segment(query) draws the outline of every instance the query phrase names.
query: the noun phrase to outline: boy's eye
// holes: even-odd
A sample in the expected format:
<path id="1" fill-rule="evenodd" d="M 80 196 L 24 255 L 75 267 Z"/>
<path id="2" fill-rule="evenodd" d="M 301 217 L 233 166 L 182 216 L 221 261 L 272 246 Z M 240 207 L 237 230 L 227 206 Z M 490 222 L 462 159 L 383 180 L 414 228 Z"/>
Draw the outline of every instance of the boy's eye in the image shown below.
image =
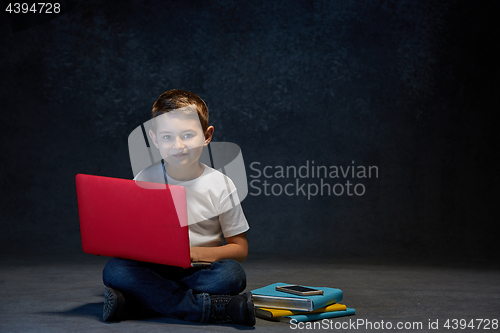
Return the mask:
<path id="1" fill-rule="evenodd" d="M 188 139 L 186 138 L 192 138 L 194 135 L 190 133 L 188 133 L 184 135 L 184 138 Z"/>
<path id="2" fill-rule="evenodd" d="M 169 140 L 171 137 L 170 135 L 165 135 L 164 134 L 163 139 Z"/>

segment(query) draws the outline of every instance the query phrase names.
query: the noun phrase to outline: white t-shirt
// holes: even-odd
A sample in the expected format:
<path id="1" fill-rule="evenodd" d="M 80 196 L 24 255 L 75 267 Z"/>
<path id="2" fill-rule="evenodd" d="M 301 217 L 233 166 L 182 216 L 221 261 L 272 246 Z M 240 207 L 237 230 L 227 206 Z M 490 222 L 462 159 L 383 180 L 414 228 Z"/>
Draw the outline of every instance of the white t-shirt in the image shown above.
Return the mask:
<path id="1" fill-rule="evenodd" d="M 249 227 L 240 204 L 236 188 L 232 180 L 222 173 L 203 164 L 204 166 L 204 171 L 202 175 L 190 181 L 181 181 L 173 179 L 167 175 L 168 184 L 183 186 L 186 190 L 190 246 L 196 246 L 212 247 L 222 245 L 224 237 L 232 237 L 247 231 Z M 134 179 L 140 181 L 144 181 L 160 183 L 164 183 L 164 177 L 161 163 L 149 167 L 141 171 Z"/>

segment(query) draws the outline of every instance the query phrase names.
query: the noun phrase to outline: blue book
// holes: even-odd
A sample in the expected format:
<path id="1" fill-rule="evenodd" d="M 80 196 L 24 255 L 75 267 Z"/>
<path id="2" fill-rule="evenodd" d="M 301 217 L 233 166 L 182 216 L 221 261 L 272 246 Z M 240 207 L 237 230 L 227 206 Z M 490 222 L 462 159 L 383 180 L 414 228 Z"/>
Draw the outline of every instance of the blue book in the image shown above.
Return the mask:
<path id="1" fill-rule="evenodd" d="M 279 317 L 279 321 L 288 322 L 299 322 L 312 321 L 338 317 L 350 315 L 355 315 L 355 309 L 347 308 L 346 310 L 327 312 L 316 313 L 306 314 L 308 313 Z"/>
<path id="2" fill-rule="evenodd" d="M 290 285 L 286 283 L 275 283 L 270 285 L 257 289 L 251 291 L 254 303 L 256 307 L 275 308 L 303 311 L 313 311 L 331 304 L 341 301 L 343 297 L 343 293 L 340 289 L 325 287 L 309 287 L 311 288 L 323 290 L 323 295 L 314 295 L 302 296 L 291 294 L 275 290 L 276 286 Z"/>

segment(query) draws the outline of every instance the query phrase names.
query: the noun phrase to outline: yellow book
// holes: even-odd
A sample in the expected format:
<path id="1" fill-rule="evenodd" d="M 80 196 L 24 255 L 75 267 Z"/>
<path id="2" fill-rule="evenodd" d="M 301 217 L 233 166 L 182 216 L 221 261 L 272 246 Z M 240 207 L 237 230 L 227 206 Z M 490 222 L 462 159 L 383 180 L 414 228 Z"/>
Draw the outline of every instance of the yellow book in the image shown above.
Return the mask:
<path id="1" fill-rule="evenodd" d="M 345 311 L 347 307 L 342 304 L 335 303 L 311 312 L 297 311 L 292 311 L 284 309 L 265 308 L 257 307 L 255 310 L 257 317 L 265 319 L 279 318 L 279 317 L 295 315 L 308 314 L 328 312 L 339 311 Z"/>

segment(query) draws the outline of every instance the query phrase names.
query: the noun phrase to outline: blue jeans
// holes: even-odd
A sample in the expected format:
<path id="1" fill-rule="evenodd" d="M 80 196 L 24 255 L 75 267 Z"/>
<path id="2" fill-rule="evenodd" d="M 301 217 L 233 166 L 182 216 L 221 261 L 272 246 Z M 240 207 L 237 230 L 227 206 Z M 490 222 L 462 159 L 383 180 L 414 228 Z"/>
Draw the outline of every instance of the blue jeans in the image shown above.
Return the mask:
<path id="1" fill-rule="evenodd" d="M 210 313 L 210 295 L 237 295 L 246 288 L 246 274 L 241 264 L 234 260 L 224 260 L 213 262 L 210 266 L 183 269 L 185 268 L 148 263 L 118 258 L 113 258 L 108 261 L 103 270 L 103 282 L 108 287 L 121 291 L 127 300 L 127 303 L 132 302 L 167 316 L 193 322 L 199 322 L 204 323 L 208 322 Z"/>

